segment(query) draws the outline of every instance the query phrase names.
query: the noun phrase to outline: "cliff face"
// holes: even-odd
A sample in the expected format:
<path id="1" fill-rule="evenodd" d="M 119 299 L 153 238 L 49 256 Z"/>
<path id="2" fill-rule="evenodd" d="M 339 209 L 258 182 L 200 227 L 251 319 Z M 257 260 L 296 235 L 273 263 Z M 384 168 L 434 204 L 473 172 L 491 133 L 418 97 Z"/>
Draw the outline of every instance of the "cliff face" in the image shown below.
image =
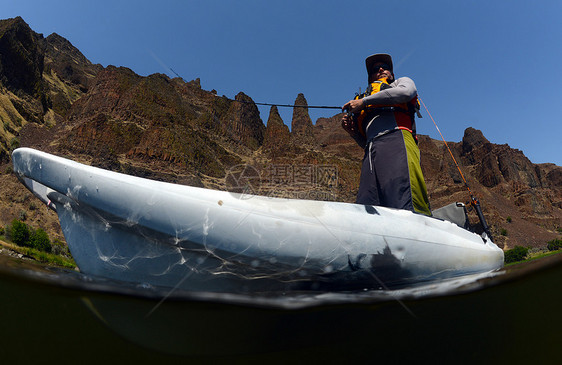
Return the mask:
<path id="1" fill-rule="evenodd" d="M 19 92 L 35 96 L 41 93 L 43 88 L 42 77 L 44 65 L 44 49 L 41 43 L 43 36 L 32 31 L 20 16 L 16 18 L 5 20 L 0 23 L 0 48 L 2 52 L 0 60 L 0 79 L 5 87 L 16 93 Z"/>
<path id="2" fill-rule="evenodd" d="M 0 21 L 0 116 L 3 127 L 0 131 L 0 161 L 9 161 L 9 150 L 20 145 L 19 130 L 28 124 L 52 126 L 63 121 L 70 106 L 86 92 L 91 82 L 102 67 L 90 63 L 70 42 L 55 34 L 45 38 L 40 34 L 33 32 L 21 17 Z"/>
<path id="3" fill-rule="evenodd" d="M 66 129 L 55 142 L 60 149 L 68 152 L 100 157 L 112 153 L 133 159 L 140 163 L 147 161 L 164 166 L 171 163 L 177 167 L 187 168 L 192 174 L 201 173 L 214 177 L 224 176 L 225 168 L 240 161 L 239 151 L 249 152 L 256 149 L 262 144 L 265 127 L 260 119 L 258 110 L 249 97 L 240 92 L 236 98 L 239 102 L 217 97 L 212 93 L 201 90 L 197 83 L 187 83 L 158 74 L 142 77 L 127 68 L 118 68 L 110 66 L 99 72 L 87 93 L 71 105 L 64 122 Z"/>
<path id="4" fill-rule="evenodd" d="M 0 162 L 9 162 L 9 150 L 20 145 L 17 137 L 19 129 L 29 121 L 36 123 L 42 123 L 44 114 L 48 103 L 45 92 L 45 87 L 42 77 L 44 66 L 44 50 L 42 46 L 42 35 L 33 32 L 20 17 L 16 18 L 0 21 L 0 115 L 1 122 L 0 131 Z"/>
<path id="5" fill-rule="evenodd" d="M 462 141 L 458 143 L 448 143 L 453 155 L 460 166 L 460 171 L 454 164 L 443 142 L 435 141 L 423 136 L 420 140 L 420 147 L 422 154 L 422 168 L 426 177 L 431 202 L 435 208 L 444 204 L 451 199 L 466 202 L 469 194 L 461 175 L 462 172 L 473 194 L 477 194 L 485 208 L 485 215 L 491 224 L 497 241 L 509 247 L 516 245 L 536 246 L 538 242 L 545 242 L 559 236 L 561 219 L 562 186 L 559 178 L 562 168 L 553 164 L 543 164 L 537 165 L 530 162 L 521 151 L 511 148 L 507 145 L 491 144 L 478 129 L 467 128 Z M 473 214 L 473 221 L 477 221 Z"/>
<path id="6" fill-rule="evenodd" d="M 79 87 L 82 92 L 86 92 L 99 71 L 104 68 L 100 65 L 94 65 L 75 47 L 67 40 L 58 34 L 54 33 L 45 38 L 44 44 L 45 48 L 45 66 L 44 73 L 47 75 L 52 74 L 56 75 L 62 80 L 72 85 Z"/>
<path id="7" fill-rule="evenodd" d="M 6 165 L 3 171 L 8 171 L 9 151 L 18 146 L 29 146 L 112 170 L 143 177 L 216 189 L 228 189 L 225 176 L 238 165 L 250 164 L 261 177 L 258 193 L 275 196 L 354 202 L 363 152 L 340 126 L 341 114 L 312 123 L 304 94 L 298 94 L 296 101 L 290 130 L 280 117 L 276 107 L 272 107 L 265 127 L 253 100 L 241 92 L 232 100 L 201 89 L 199 79 L 189 82 L 159 74 L 141 77 L 128 68 L 92 64 L 68 41 L 55 33 L 47 37 L 34 33 L 21 18 L 0 21 L 0 162 Z M 515 245 L 540 246 L 550 239 L 559 237 L 562 215 L 562 168 L 552 164 L 533 164 L 521 152 L 508 146 L 490 143 L 481 131 L 468 127 L 462 141 L 447 143 L 462 172 L 455 165 L 444 143 L 419 135 L 423 169 L 433 209 L 455 201 L 467 202 L 469 198 L 463 177 L 482 203 L 485 215 L 498 243 L 508 248 Z M 33 198 L 8 172 L 1 175 L 0 223 L 5 224 L 25 212 L 30 223 L 42 226 L 61 238 L 55 215 L 32 207 Z M 477 222 L 475 214 L 470 212 L 471 221 Z"/>

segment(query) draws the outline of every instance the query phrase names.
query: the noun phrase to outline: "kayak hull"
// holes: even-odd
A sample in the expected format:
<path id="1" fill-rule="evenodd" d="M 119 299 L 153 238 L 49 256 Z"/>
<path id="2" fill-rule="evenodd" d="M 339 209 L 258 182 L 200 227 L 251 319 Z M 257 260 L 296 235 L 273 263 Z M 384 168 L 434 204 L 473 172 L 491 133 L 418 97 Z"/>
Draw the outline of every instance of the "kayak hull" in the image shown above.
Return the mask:
<path id="1" fill-rule="evenodd" d="M 63 232 L 75 261 L 82 272 L 107 278 L 187 290 L 227 292 L 285 290 L 344 290 L 388 288 L 498 269 L 503 266 L 503 251 L 492 242 L 449 222 L 401 210 L 345 203 L 273 198 L 239 194 L 149 180 L 100 169 L 28 148 L 20 148 L 13 152 L 14 170 L 20 180 L 40 199 L 57 212 Z"/>

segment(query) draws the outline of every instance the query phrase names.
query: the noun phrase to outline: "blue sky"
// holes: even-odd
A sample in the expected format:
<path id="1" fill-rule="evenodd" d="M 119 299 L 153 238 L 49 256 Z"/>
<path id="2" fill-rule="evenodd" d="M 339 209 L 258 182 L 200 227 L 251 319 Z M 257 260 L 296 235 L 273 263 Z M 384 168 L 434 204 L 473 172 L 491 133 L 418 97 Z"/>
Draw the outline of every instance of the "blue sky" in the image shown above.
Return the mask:
<path id="1" fill-rule="evenodd" d="M 447 141 L 460 141 L 467 126 L 480 129 L 491 142 L 519 149 L 534 163 L 552 162 L 562 167 L 562 112 L 559 108 L 562 103 L 562 24 L 562 0 L 465 1 L 348 1 L 272 0 L 138 1 L 39 1 L 5 0 L 0 13 L 2 19 L 20 16 L 37 32 L 47 35 L 56 32 L 70 41 L 93 63 L 128 67 L 139 74 L 165 73 L 173 77 L 172 68 L 187 81 L 200 77 L 203 88 L 231 98 L 241 91 L 257 102 L 292 104 L 298 93 L 304 93 L 309 105 L 342 105 L 366 85 L 365 56 L 384 51 L 393 55 L 396 76 L 408 76 L 415 80 L 420 95 Z M 418 132 L 439 139 L 439 134 L 423 109 L 424 118 L 418 121 Z M 333 115 L 338 111 L 310 109 L 312 120 Z M 281 108 L 281 116 L 290 125 L 292 110 Z M 269 107 L 261 107 L 261 118 L 266 124 Z"/>

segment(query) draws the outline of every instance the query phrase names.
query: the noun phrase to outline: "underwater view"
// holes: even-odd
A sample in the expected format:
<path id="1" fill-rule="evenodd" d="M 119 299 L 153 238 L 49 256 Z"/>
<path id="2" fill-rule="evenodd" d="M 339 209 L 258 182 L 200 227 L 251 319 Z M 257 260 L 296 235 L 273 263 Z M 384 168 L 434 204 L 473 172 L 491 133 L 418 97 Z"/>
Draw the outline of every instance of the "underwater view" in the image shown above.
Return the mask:
<path id="1" fill-rule="evenodd" d="M 427 359 L 468 363 L 480 360 L 499 363 L 551 362 L 559 356 L 560 326 L 559 306 L 562 298 L 562 255 L 558 255 L 504 268 L 496 272 L 472 275 L 394 290 L 363 290 L 351 292 L 264 292 L 252 294 L 192 292 L 110 280 L 82 274 L 76 271 L 40 265 L 14 257 L 0 255 L 0 315 L 1 319 L 0 356 L 12 363 L 126 362 L 147 363 L 174 363 L 179 360 L 194 363 L 228 362 L 233 363 L 308 363 L 342 361 L 417 361 Z"/>

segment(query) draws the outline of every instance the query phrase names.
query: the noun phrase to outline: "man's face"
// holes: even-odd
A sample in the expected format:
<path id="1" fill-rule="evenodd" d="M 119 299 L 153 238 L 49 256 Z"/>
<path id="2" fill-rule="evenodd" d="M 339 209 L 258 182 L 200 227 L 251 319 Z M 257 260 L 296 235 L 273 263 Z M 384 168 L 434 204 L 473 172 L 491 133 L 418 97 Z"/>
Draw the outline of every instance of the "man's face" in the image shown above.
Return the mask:
<path id="1" fill-rule="evenodd" d="M 385 78 L 389 81 L 393 81 L 393 78 L 392 73 L 390 70 L 390 66 L 386 64 L 382 63 L 378 63 L 374 64 L 370 74 L 369 81 L 370 82 L 381 79 L 381 78 Z"/>

